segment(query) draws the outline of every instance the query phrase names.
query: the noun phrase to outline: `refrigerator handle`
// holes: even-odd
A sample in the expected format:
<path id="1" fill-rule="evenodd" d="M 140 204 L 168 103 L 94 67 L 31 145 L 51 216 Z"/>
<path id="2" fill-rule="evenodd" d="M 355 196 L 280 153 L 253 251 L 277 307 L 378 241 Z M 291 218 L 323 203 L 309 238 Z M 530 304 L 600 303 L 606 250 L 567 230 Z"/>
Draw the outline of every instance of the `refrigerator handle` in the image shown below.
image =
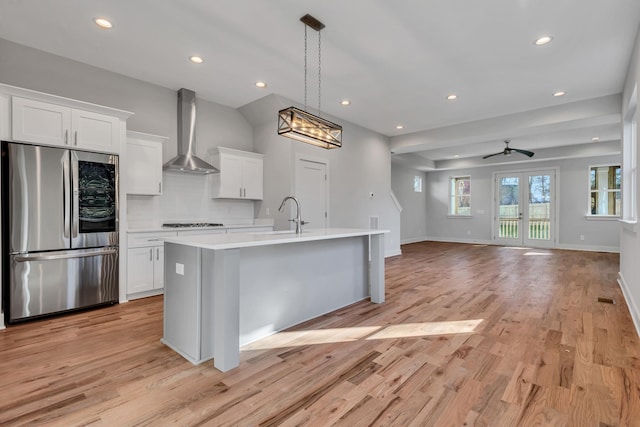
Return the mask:
<path id="1" fill-rule="evenodd" d="M 63 157 L 63 216 L 64 228 L 63 232 L 65 238 L 69 238 L 70 236 L 71 211 L 70 207 L 71 193 L 71 187 L 69 169 L 70 168 L 69 161 L 69 156 L 67 151 Z"/>
<path id="2" fill-rule="evenodd" d="M 71 229 L 71 235 L 72 239 L 77 238 L 79 233 L 79 171 L 78 160 L 77 156 L 74 151 L 71 151 L 71 173 L 72 195 L 72 206 Z"/>
<path id="3" fill-rule="evenodd" d="M 16 262 L 45 261 L 50 260 L 71 259 L 89 257 L 108 255 L 118 253 L 116 248 L 109 247 L 102 249 L 94 249 L 83 251 L 69 251 L 57 252 L 39 253 L 19 255 L 15 255 L 14 258 Z"/>

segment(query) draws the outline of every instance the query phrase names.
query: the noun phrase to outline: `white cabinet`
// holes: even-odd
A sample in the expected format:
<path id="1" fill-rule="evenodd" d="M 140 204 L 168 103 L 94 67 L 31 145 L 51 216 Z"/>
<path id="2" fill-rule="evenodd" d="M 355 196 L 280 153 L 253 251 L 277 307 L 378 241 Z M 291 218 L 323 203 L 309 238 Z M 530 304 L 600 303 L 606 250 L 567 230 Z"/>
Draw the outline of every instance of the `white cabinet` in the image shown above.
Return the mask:
<path id="1" fill-rule="evenodd" d="M 168 138 L 159 136 L 130 131 L 127 131 L 127 135 L 126 182 L 127 194 L 140 195 L 162 195 L 162 158 L 163 144 Z"/>
<path id="2" fill-rule="evenodd" d="M 219 146 L 212 155 L 212 164 L 221 171 L 217 174 L 212 174 L 213 190 L 213 198 L 223 198 L 238 199 L 259 200 L 263 200 L 263 155 L 261 154 L 225 148 Z"/>
<path id="3" fill-rule="evenodd" d="M 62 146 L 93 151 L 115 153 L 119 152 L 120 122 L 117 117 L 102 114 L 21 97 L 12 96 L 12 140 L 41 144 Z"/>
<path id="4" fill-rule="evenodd" d="M 133 299 L 162 293 L 164 286 L 164 244 L 163 239 L 167 237 L 175 237 L 177 232 L 146 232 L 144 233 L 129 233 L 128 238 L 127 267 L 127 294 L 129 299 Z"/>

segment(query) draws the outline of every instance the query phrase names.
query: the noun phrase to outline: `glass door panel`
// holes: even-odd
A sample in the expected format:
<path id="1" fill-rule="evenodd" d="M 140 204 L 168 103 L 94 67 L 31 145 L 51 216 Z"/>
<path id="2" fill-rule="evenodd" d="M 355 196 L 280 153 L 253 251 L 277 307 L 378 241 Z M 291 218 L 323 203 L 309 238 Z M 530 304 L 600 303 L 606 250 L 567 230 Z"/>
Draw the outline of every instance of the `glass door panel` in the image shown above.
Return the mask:
<path id="1" fill-rule="evenodd" d="M 497 233 L 496 240 L 502 240 L 502 243 L 509 244 L 516 244 L 521 242 L 520 221 L 520 177 L 517 175 L 509 175 L 499 174 L 497 178 L 497 195 Z"/>

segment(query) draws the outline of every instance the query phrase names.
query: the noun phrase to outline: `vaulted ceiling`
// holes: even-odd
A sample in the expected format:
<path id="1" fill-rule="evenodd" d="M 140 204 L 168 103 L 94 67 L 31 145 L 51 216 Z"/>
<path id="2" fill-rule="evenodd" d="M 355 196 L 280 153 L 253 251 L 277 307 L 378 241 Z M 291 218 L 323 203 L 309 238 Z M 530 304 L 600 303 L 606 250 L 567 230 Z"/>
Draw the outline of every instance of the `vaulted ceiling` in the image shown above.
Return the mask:
<path id="1" fill-rule="evenodd" d="M 487 0 L 481 1 L 295 0 L 134 0 L 3 0 L 0 4 L 0 37 L 11 41 L 173 89 L 184 87 L 197 91 L 198 97 L 237 108 L 272 93 L 304 103 L 304 26 L 298 19 L 308 12 L 322 21 L 321 90 L 323 112 L 391 137 L 391 149 L 399 159 L 411 157 L 411 165 L 425 169 L 448 167 L 460 160 L 503 150 L 503 139 L 511 139 L 514 147 L 549 153 L 555 149 L 574 154 L 602 143 L 601 152 L 610 152 L 620 138 L 621 93 L 640 19 L 639 0 Z M 308 33 L 308 105 L 312 112 L 318 105 L 318 39 L 315 30 Z M 114 24 L 108 31 L 97 27 L 92 19 L 104 16 Z M 552 36 L 552 42 L 538 47 L 533 41 L 544 35 Z M 193 54 L 204 58 L 202 65 L 188 61 Z M 266 82 L 267 88 L 256 88 L 257 81 Z M 445 99 L 452 94 L 458 95 L 456 100 Z M 565 96 L 552 96 L 562 90 Z M 347 98 L 349 106 L 340 105 Z"/>

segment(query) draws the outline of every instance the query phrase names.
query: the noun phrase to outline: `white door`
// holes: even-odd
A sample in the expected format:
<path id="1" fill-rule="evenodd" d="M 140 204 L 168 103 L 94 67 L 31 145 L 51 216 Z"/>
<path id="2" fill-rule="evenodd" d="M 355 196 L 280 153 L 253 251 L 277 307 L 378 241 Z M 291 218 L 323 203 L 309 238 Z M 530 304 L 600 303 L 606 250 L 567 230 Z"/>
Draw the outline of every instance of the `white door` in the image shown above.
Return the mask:
<path id="1" fill-rule="evenodd" d="M 14 97 L 12 99 L 12 138 L 17 141 L 30 142 L 41 144 L 64 146 L 70 143 L 71 112 L 70 108 L 29 99 Z"/>
<path id="2" fill-rule="evenodd" d="M 94 151 L 115 152 L 119 152 L 119 121 L 117 118 L 97 113 L 73 109 L 71 122 L 72 126 L 73 146 Z"/>
<path id="3" fill-rule="evenodd" d="M 296 161 L 296 196 L 300 202 L 302 215 L 302 220 L 309 223 L 304 228 L 311 229 L 326 228 L 328 225 L 328 194 L 327 163 L 321 160 L 311 160 L 304 158 L 298 158 Z"/>
<path id="4" fill-rule="evenodd" d="M 242 163 L 242 174 L 243 198 L 255 200 L 263 200 L 263 159 L 245 158 Z"/>
<path id="5" fill-rule="evenodd" d="M 537 247 L 553 247 L 555 243 L 555 170 L 540 170 L 534 171 L 507 173 L 500 173 L 495 175 L 494 240 L 498 243 L 508 245 L 521 245 Z"/>

